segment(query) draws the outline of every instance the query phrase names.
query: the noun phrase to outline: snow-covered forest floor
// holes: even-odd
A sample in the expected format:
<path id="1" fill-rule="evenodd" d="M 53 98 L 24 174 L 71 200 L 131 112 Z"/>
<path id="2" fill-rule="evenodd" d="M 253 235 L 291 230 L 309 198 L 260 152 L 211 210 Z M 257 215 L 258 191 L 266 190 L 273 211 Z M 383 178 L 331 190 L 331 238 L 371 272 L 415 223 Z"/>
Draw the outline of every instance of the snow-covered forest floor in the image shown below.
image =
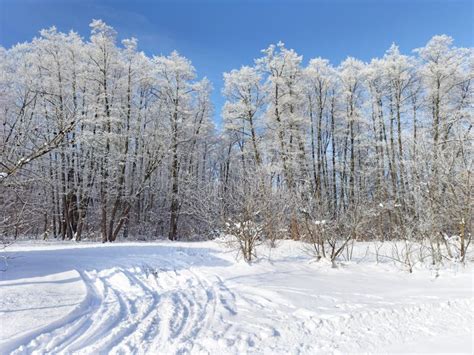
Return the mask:
<path id="1" fill-rule="evenodd" d="M 472 265 L 453 265 L 437 271 L 421 265 L 411 274 L 387 259 L 377 264 L 370 248 L 372 244 L 358 243 L 351 262 L 342 262 L 335 269 L 326 261 L 314 262 L 299 242 L 281 241 L 276 248 L 260 247 L 257 260 L 251 265 L 235 259 L 235 255 L 217 241 L 187 243 L 172 242 L 99 244 L 76 244 L 52 242 L 18 242 L 2 253 L 8 263 L 8 270 L 0 273 L 0 353 L 107 353 L 180 353 L 232 353 L 301 354 L 364 352 L 419 352 L 472 353 L 473 315 Z"/>

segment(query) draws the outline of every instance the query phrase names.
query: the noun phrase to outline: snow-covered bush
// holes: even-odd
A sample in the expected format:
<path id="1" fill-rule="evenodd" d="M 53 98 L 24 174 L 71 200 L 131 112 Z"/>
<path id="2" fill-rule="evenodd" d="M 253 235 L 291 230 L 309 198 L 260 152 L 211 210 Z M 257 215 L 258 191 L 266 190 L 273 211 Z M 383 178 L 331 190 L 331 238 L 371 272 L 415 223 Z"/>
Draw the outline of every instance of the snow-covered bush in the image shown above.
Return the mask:
<path id="1" fill-rule="evenodd" d="M 226 233 L 229 237 L 226 242 L 228 246 L 237 250 L 238 254 L 237 256 L 241 255 L 246 262 L 250 262 L 257 257 L 256 248 L 264 241 L 263 229 L 262 225 L 251 220 L 245 220 L 241 222 L 230 221 L 226 222 Z"/>
<path id="2" fill-rule="evenodd" d="M 346 259 L 352 259 L 352 253 L 353 243 L 362 238 L 364 229 L 364 222 L 367 215 L 361 212 L 347 213 L 344 217 L 334 218 L 330 220 L 323 219 L 321 220 L 315 219 L 309 211 L 303 210 L 304 222 L 304 231 L 302 240 L 306 242 L 311 246 L 310 250 L 317 260 L 325 258 L 331 261 L 334 268 L 337 260 L 346 250 Z"/>

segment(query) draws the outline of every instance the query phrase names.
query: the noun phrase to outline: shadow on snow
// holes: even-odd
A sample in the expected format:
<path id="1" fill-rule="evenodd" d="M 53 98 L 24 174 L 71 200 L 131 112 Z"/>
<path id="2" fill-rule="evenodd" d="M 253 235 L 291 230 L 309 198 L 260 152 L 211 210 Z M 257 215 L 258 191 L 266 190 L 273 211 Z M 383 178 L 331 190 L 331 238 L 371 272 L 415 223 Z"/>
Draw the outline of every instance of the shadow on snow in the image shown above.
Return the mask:
<path id="1" fill-rule="evenodd" d="M 12 281 L 20 279 L 45 276 L 75 270 L 80 271 L 100 270 L 112 268 L 125 268 L 140 267 L 155 270 L 159 272 L 166 271 L 177 271 L 196 266 L 230 266 L 229 262 L 215 255 L 216 250 L 208 248 L 203 248 L 157 245 L 145 245 L 141 246 L 121 244 L 101 245 L 81 246 L 77 248 L 70 248 L 66 247 L 61 249 L 45 250 L 7 251 L 2 254 L 8 258 L 8 269 L 0 274 L 0 281 Z M 15 285 L 17 286 L 23 283 L 12 282 L 1 286 Z M 49 281 L 38 281 L 38 283 L 46 283 Z M 27 281 L 31 284 L 35 282 Z"/>

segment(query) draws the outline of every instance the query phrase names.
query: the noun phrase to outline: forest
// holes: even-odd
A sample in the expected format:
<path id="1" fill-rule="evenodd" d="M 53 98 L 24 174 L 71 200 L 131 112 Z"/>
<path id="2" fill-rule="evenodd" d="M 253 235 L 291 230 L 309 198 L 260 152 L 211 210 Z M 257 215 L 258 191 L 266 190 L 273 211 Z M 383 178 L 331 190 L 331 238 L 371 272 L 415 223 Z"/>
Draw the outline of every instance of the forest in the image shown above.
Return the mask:
<path id="1" fill-rule="evenodd" d="M 236 236 L 245 260 L 251 260 L 258 242 L 286 239 L 309 241 L 318 257 L 334 258 L 352 241 L 388 241 L 425 242 L 434 263 L 452 252 L 447 243 L 455 244 L 459 259 L 463 260 L 472 237 L 473 195 L 473 109 L 474 49 L 455 47 L 453 38 L 439 34 L 409 54 L 403 54 L 395 44 L 367 63 L 350 56 L 337 66 L 322 58 L 305 59 L 280 41 L 255 54 L 254 64 L 223 73 L 225 106 L 219 114 L 222 123 L 216 123 L 211 94 L 214 85 L 207 79 L 199 77 L 190 60 L 175 52 L 168 55 L 149 56 L 139 50 L 137 38 L 119 40 L 116 31 L 101 20 L 92 20 L 89 40 L 72 31 L 64 34 L 53 27 L 43 30 L 31 41 L 8 48 L 0 48 L 0 237 L 4 240 L 23 238 L 114 241 L 128 239 L 202 240 L 230 234 Z"/>

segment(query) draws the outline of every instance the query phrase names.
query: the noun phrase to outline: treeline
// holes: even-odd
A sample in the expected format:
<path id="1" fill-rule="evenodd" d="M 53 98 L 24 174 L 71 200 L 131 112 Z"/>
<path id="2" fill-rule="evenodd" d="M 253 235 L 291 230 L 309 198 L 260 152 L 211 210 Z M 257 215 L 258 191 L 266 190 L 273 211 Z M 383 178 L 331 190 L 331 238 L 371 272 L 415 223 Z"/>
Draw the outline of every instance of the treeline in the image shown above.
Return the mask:
<path id="1" fill-rule="evenodd" d="M 456 48 L 448 36 L 436 36 L 411 56 L 402 54 L 394 44 L 383 56 L 366 63 L 350 57 L 334 68 L 326 59 L 317 58 L 304 65 L 301 56 L 279 43 L 265 49 L 252 67 L 243 67 L 224 74 L 223 129 L 215 130 L 210 99 L 211 85 L 207 79 L 198 80 L 191 62 L 176 53 L 151 58 L 138 51 L 136 39 L 125 40 L 118 46 L 115 31 L 101 21 L 92 21 L 90 41 L 85 41 L 75 33 L 61 34 L 53 28 L 41 31 L 41 37 L 1 52 L 0 102 L 2 119 L 1 146 L 2 231 L 3 235 L 42 234 L 78 240 L 86 236 L 113 242 L 118 236 L 185 238 L 213 236 L 245 229 L 251 240 L 320 237 L 322 220 L 327 235 L 356 239 L 429 239 L 433 249 L 449 236 L 458 235 L 466 249 L 472 233 L 472 147 L 474 57 L 472 48 Z"/>
<path id="2" fill-rule="evenodd" d="M 9 235 L 47 233 L 51 236 L 79 240 L 85 234 L 100 234 L 104 241 L 114 241 L 121 232 L 126 237 L 131 229 L 137 235 L 164 234 L 175 240 L 180 222 L 181 232 L 201 227 L 202 222 L 187 207 L 201 201 L 199 194 L 213 194 L 207 190 L 213 177 L 212 155 L 215 149 L 215 133 L 211 118 L 212 108 L 209 98 L 211 86 L 207 79 L 197 81 L 194 68 L 187 59 L 174 52 L 168 56 L 148 57 L 137 51 L 137 40 L 133 39 L 123 40 L 121 46 L 117 45 L 115 31 L 100 20 L 91 22 L 91 41 L 86 42 L 73 32 L 66 34 L 58 32 L 53 28 L 41 31 L 40 37 L 2 52 L 2 169 L 4 176 L 2 187 L 2 210 L 5 233 Z"/>

